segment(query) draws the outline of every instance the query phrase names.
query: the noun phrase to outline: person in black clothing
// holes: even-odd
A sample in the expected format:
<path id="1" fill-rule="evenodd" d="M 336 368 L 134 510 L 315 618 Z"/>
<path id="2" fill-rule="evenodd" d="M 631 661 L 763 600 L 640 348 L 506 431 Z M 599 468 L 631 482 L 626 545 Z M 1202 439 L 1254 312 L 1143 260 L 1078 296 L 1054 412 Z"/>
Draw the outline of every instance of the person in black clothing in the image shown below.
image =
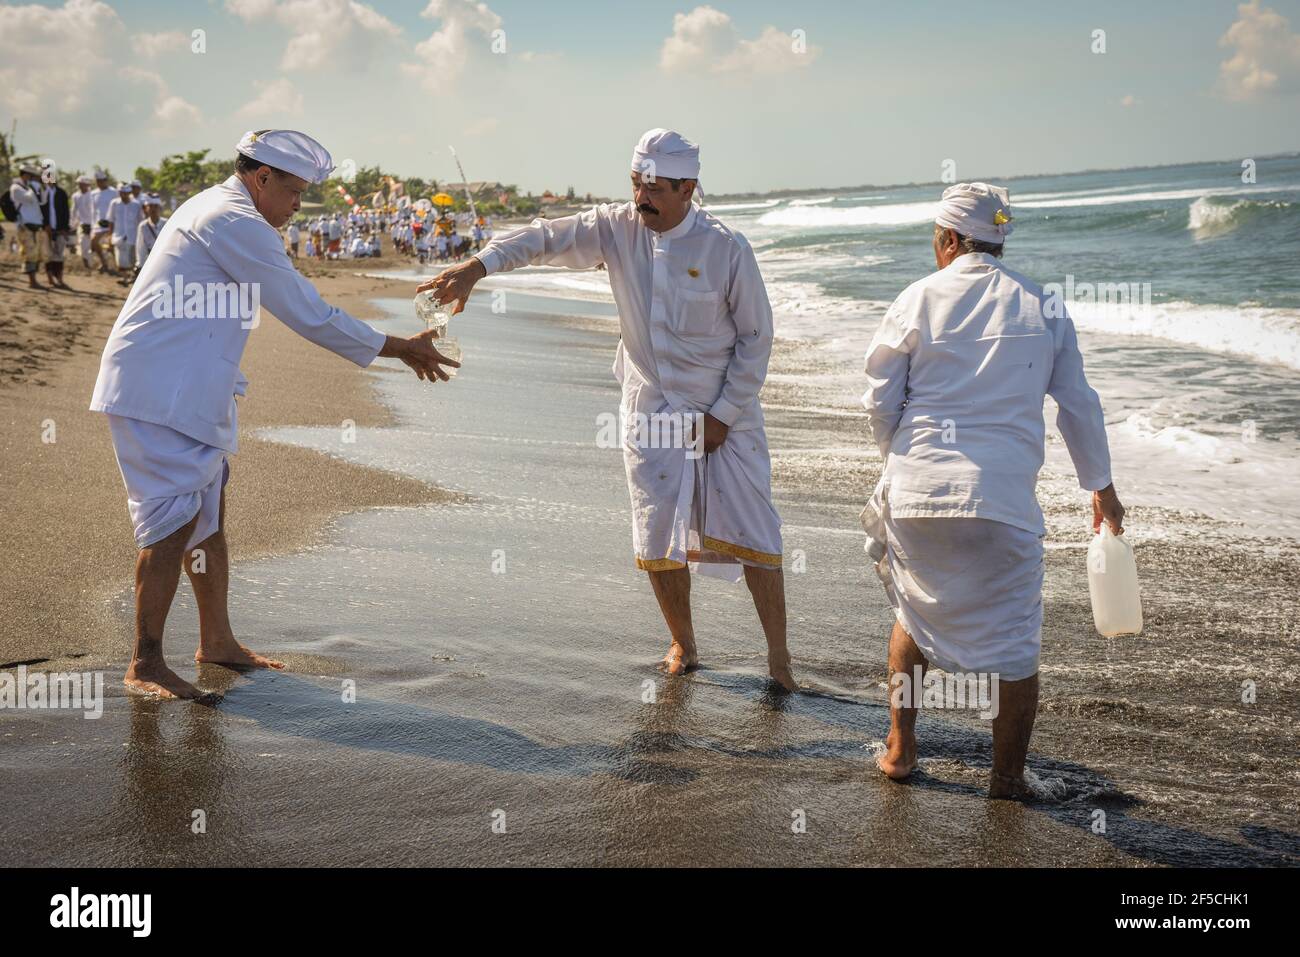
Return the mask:
<path id="1" fill-rule="evenodd" d="M 48 238 L 49 257 L 45 264 L 48 284 L 53 288 L 69 289 L 63 279 L 64 252 L 71 239 L 70 211 L 68 193 L 55 181 L 53 167 L 42 170 L 42 178 L 46 180 L 41 201 L 41 209 L 44 221 L 44 228 Z"/>

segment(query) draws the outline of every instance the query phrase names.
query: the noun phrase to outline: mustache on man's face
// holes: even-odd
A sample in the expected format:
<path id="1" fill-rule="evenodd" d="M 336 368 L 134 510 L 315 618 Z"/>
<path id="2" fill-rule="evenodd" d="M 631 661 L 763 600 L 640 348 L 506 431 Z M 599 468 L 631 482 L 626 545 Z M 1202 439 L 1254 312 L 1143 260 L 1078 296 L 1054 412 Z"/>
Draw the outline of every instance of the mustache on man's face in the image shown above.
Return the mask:
<path id="1" fill-rule="evenodd" d="M 639 212 L 647 214 L 656 215 L 660 212 L 658 209 L 647 203 L 640 203 L 636 208 Z"/>

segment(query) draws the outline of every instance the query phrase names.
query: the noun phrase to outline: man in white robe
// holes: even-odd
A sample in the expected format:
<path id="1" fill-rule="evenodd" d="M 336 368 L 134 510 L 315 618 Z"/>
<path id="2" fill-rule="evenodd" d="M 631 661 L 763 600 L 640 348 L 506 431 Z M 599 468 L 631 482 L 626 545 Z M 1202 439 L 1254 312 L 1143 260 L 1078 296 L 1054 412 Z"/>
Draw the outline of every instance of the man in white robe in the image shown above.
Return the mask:
<path id="1" fill-rule="evenodd" d="M 115 323 L 105 348 L 90 409 L 107 414 L 139 549 L 136 578 L 136 645 L 125 679 L 129 688 L 168 697 L 196 697 L 200 691 L 168 668 L 162 653 L 163 626 L 184 564 L 196 596 L 200 619 L 200 644 L 195 660 L 235 666 L 281 667 L 239 644 L 232 631 L 227 609 L 228 559 L 224 528 L 224 486 L 229 473 L 227 457 L 237 451 L 237 395 L 243 395 L 248 383 L 237 367 L 260 305 L 306 339 L 364 367 L 377 356 L 398 358 L 429 382 L 449 378 L 440 365 L 455 365 L 431 347 L 432 329 L 406 340 L 386 335 L 323 301 L 286 257 L 278 230 L 300 209 L 301 194 L 313 183 L 323 182 L 333 167 L 329 153 L 313 139 L 294 130 L 247 132 L 237 146 L 236 175 L 182 203 L 161 231 Z"/>
<path id="2" fill-rule="evenodd" d="M 97 169 L 95 175 L 96 188 L 92 192 L 92 203 L 93 223 L 91 233 L 91 250 L 99 260 L 99 271 L 112 273 L 116 272 L 109 255 L 112 236 L 112 223 L 109 217 L 109 208 L 118 196 L 117 191 L 110 187 L 107 174 Z"/>
<path id="3" fill-rule="evenodd" d="M 691 202 L 699 177 L 699 148 L 674 132 L 657 128 L 646 133 L 634 150 L 630 175 L 633 199 L 549 221 L 541 219 L 497 237 L 479 254 L 422 285 L 444 303 L 456 300 L 458 312 L 479 278 L 534 263 L 586 269 L 605 264 L 619 312 L 621 335 L 614 370 L 622 385 L 623 450 L 632 506 L 634 553 L 638 567 L 646 570 L 673 640 L 663 668 L 678 675 L 699 663 L 690 609 L 690 567 L 734 581 L 746 579 L 767 639 L 769 673 L 786 690 L 797 690 L 786 645 L 786 620 L 779 517 L 771 501 L 769 453 L 758 394 L 764 382 L 773 338 L 772 313 L 753 252 L 746 239 Z"/>
<path id="4" fill-rule="evenodd" d="M 137 229 L 135 251 L 137 269 L 142 268 L 157 240 L 167 219 L 161 216 L 161 198 L 156 194 L 147 194 L 143 199 L 144 216 Z"/>
<path id="5" fill-rule="evenodd" d="M 121 272 L 127 272 L 127 279 L 134 275 L 135 265 L 135 246 L 138 228 L 143 215 L 143 210 L 139 201 L 134 198 L 131 185 L 124 182 L 119 185 L 119 195 L 109 205 L 108 218 L 112 226 L 112 245 L 115 251 L 117 268 Z"/>
<path id="6" fill-rule="evenodd" d="M 878 765 L 892 779 L 906 778 L 916 766 L 915 722 L 922 691 L 917 680 L 931 664 L 951 674 L 974 675 L 994 692 L 991 797 L 1029 797 L 1023 772 L 1038 702 L 1038 665 L 1041 633 L 1044 521 L 1034 490 L 1044 456 L 1044 397 L 1051 394 L 1058 406 L 1057 423 L 1070 453 L 1082 488 L 1092 493 L 1094 533 L 1106 519 L 1115 535 L 1122 532 L 1123 508 L 1112 485 L 1109 450 L 1100 401 L 1087 382 L 1072 320 L 1035 282 L 1007 268 L 1000 260 L 1013 217 L 1007 191 L 984 183 L 958 184 L 943 192 L 932 243 L 938 270 L 908 287 L 887 310 L 866 355 L 869 388 L 863 398 L 885 469 L 865 516 L 872 554 L 897 618 L 889 644 L 891 730 Z"/>
<path id="7" fill-rule="evenodd" d="M 91 268 L 91 233 L 95 223 L 93 197 L 91 190 L 92 180 L 88 175 L 81 175 L 77 181 L 78 190 L 72 198 L 73 227 L 78 237 L 79 254 L 87 271 Z"/>

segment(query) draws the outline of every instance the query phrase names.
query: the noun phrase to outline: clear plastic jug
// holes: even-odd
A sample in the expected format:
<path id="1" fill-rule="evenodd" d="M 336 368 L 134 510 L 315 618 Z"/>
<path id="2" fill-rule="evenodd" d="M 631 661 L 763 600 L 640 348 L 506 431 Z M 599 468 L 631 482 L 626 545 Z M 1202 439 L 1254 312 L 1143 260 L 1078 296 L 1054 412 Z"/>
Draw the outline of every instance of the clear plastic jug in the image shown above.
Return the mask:
<path id="1" fill-rule="evenodd" d="M 430 290 L 416 294 L 413 301 L 418 316 L 430 328 L 435 330 L 435 348 L 443 355 L 455 361 L 462 360 L 462 351 L 457 340 L 447 338 L 451 309 L 437 302 Z M 455 376 L 456 369 L 451 367 L 442 367 L 451 376 Z"/>
<path id="2" fill-rule="evenodd" d="M 1143 626 L 1140 593 L 1135 560 L 1132 548 L 1124 536 L 1115 536 L 1107 523 L 1103 522 L 1100 533 L 1095 535 L 1088 549 L 1088 575 L 1090 595 L 1095 627 L 1100 634 L 1106 637 L 1140 634 Z"/>

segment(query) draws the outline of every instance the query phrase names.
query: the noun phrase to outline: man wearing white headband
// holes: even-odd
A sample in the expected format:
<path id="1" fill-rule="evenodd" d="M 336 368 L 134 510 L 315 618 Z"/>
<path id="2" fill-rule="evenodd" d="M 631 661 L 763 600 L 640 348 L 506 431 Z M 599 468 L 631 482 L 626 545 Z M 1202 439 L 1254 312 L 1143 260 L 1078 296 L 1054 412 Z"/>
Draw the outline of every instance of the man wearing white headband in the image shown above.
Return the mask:
<path id="1" fill-rule="evenodd" d="M 93 223 L 90 245 L 91 251 L 99 258 L 99 272 L 116 273 L 110 257 L 112 233 L 112 223 L 109 217 L 109 208 L 119 195 L 110 185 L 107 173 L 96 169 L 95 176 L 96 188 L 91 191 Z"/>
<path id="2" fill-rule="evenodd" d="M 737 582 L 744 575 L 767 638 L 769 674 L 786 690 L 797 690 L 786 645 L 786 621 L 779 517 L 771 501 L 769 452 L 758 394 L 764 382 L 773 338 L 772 313 L 752 249 L 743 236 L 691 202 L 700 174 L 699 148 L 676 132 L 655 128 L 636 144 L 629 174 L 634 200 L 529 225 L 500 235 L 474 257 L 422 285 L 444 303 L 456 300 L 459 313 L 476 282 L 485 276 L 535 263 L 587 269 L 604 263 L 618 308 L 621 333 L 614 369 L 623 386 L 623 450 L 632 506 L 634 551 L 637 567 L 646 570 L 673 640 L 663 665 L 670 674 L 681 674 L 699 662 L 691 617 L 689 568 Z"/>
<path id="3" fill-rule="evenodd" d="M 120 284 L 126 284 L 135 274 L 135 245 L 139 224 L 144 215 L 141 203 L 133 196 L 131 184 L 123 182 L 118 186 L 119 196 L 109 204 L 108 219 L 112 227 L 112 245 L 115 251 L 117 268 L 127 276 Z"/>
<path id="4" fill-rule="evenodd" d="M 154 246 L 167 220 L 161 216 L 161 198 L 156 194 L 145 194 L 142 200 L 144 211 L 144 217 L 138 225 L 135 248 L 138 268 L 142 268 Z"/>
<path id="5" fill-rule="evenodd" d="M 380 356 L 399 358 L 423 380 L 448 379 L 441 365 L 457 365 L 432 349 L 432 329 L 406 340 L 385 335 L 326 302 L 294 268 L 283 249 L 278 230 L 299 210 L 303 191 L 326 178 L 333 167 L 329 153 L 311 137 L 291 130 L 247 133 L 238 143 L 234 176 L 184 202 L 161 229 L 107 341 L 90 409 L 107 414 L 139 551 L 136 572 L 136 645 L 125 683 L 133 689 L 169 697 L 195 697 L 201 692 L 166 666 L 162 650 L 163 626 L 178 583 L 182 560 L 193 586 L 200 617 L 200 644 L 195 660 L 235 666 L 282 667 L 242 646 L 233 635 L 227 608 L 228 560 L 224 526 L 224 487 L 229 474 L 227 457 L 237 451 L 237 395 L 244 395 L 248 382 L 237 367 L 250 332 L 260 321 L 259 305 L 306 339 L 364 367 Z"/>
<path id="6" fill-rule="evenodd" d="M 932 243 L 938 270 L 908 287 L 888 309 L 865 356 L 869 387 L 863 399 L 884 465 L 881 480 L 862 518 L 871 537 L 868 548 L 897 617 L 889 643 L 891 730 L 879 766 L 892 779 L 906 778 L 916 765 L 915 723 L 923 689 L 917 679 L 928 666 L 983 678 L 993 693 L 993 763 L 989 796 L 1011 798 L 1030 796 L 1022 773 L 1037 708 L 1045 526 L 1034 488 L 1044 457 L 1044 397 L 1051 394 L 1058 406 L 1057 424 L 1072 458 L 1082 488 L 1091 492 L 1094 534 L 1103 520 L 1120 535 L 1124 510 L 1112 484 L 1107 436 L 1100 401 L 1087 382 L 1071 317 L 1035 283 L 1000 262 L 1013 217 L 1007 190 L 981 183 L 953 185 L 942 194 Z"/>
<path id="7" fill-rule="evenodd" d="M 95 222 L 93 199 L 91 188 L 93 181 L 89 175 L 80 175 L 77 180 L 78 192 L 72 196 L 73 218 L 73 225 L 78 237 L 80 256 L 87 270 L 91 269 L 90 247 L 91 232 Z"/>

